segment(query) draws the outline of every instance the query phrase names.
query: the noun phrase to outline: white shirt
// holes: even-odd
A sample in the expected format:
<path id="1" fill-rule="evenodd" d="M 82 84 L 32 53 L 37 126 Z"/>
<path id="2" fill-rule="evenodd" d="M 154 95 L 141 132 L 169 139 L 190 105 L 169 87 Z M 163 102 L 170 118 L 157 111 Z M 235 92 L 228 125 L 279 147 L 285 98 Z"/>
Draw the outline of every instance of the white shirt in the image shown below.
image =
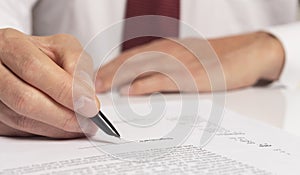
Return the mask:
<path id="1" fill-rule="evenodd" d="M 291 88 L 300 87 L 300 51 L 299 47 L 300 39 L 300 22 L 297 22 L 298 0 L 181 0 L 180 8 L 181 20 L 202 33 L 207 38 L 212 38 L 231 35 L 260 30 L 268 31 L 278 38 L 282 43 L 285 50 L 286 60 L 282 74 L 279 81 Z M 68 33 L 77 37 L 84 46 L 90 40 L 99 32 L 104 30 L 116 22 L 121 21 L 124 17 L 126 0 L 61 0 L 57 1 L 53 0 L 2 0 L 0 3 L 0 28 L 4 28 L 11 27 L 32 35 L 49 35 L 59 33 Z M 117 33 L 112 40 L 121 40 L 122 33 Z M 179 36 L 183 38 L 189 35 L 181 32 Z M 104 45 L 108 41 L 102 41 Z"/>

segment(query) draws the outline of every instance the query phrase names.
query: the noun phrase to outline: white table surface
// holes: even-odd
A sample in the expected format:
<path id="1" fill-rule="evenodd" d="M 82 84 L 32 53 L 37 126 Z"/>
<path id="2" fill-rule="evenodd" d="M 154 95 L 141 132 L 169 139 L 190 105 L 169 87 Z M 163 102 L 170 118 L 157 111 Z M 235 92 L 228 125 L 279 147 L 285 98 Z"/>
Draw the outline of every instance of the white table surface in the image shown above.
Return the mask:
<path id="1" fill-rule="evenodd" d="M 226 98 L 225 103 L 226 108 L 250 118 L 264 122 L 288 132 L 293 135 L 300 136 L 300 90 L 288 90 L 282 87 L 268 87 L 264 88 L 251 88 L 240 90 L 226 92 L 225 97 Z M 110 94 L 103 94 L 98 96 L 102 105 L 112 105 L 112 100 Z M 131 102 L 142 102 L 148 99 L 149 101 L 149 97 L 141 96 L 139 97 L 130 97 Z M 169 99 L 177 99 L 179 94 L 163 94 L 164 98 Z M 211 94 L 201 94 L 200 97 L 204 99 L 211 99 Z M 191 96 L 195 94 L 185 94 L 185 96 Z M 119 97 L 122 98 L 127 99 L 127 97 Z"/>

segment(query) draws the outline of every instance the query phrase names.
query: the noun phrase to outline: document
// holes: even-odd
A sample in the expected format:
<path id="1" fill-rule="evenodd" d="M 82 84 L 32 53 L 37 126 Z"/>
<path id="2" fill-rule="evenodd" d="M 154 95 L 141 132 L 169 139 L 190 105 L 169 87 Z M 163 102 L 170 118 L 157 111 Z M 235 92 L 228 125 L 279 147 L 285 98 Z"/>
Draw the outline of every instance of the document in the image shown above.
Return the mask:
<path id="1" fill-rule="evenodd" d="M 259 175 L 268 174 L 300 174 L 300 139 L 268 125 L 250 119 L 225 109 L 222 124 L 218 126 L 208 120 L 210 101 L 200 102 L 201 109 L 199 113 L 200 119 L 195 122 L 191 122 L 191 115 L 181 120 L 176 115 L 177 101 L 167 102 L 163 117 L 153 123 L 152 127 L 145 128 L 134 126 L 139 121 L 130 123 L 116 118 L 112 120 L 120 132 L 122 139 L 118 139 L 103 135 L 100 130 L 96 137 L 71 140 L 52 140 L 40 137 L 30 138 L 16 138 L 0 137 L 1 154 L 0 159 L 0 175 L 34 174 L 54 175 L 93 174 L 222 174 L 255 174 Z M 177 139 L 166 133 L 173 127 L 175 122 L 179 128 L 191 127 L 191 131 L 181 143 L 173 142 Z M 200 145 L 200 137 L 204 132 L 213 134 L 210 140 L 204 145 Z M 111 117 L 115 116 L 113 106 L 103 106 L 103 111 Z M 139 112 L 149 111 L 146 104 L 136 104 L 132 106 Z M 140 130 L 145 132 L 137 132 L 136 128 Z M 164 126 L 160 129 L 159 125 Z"/>

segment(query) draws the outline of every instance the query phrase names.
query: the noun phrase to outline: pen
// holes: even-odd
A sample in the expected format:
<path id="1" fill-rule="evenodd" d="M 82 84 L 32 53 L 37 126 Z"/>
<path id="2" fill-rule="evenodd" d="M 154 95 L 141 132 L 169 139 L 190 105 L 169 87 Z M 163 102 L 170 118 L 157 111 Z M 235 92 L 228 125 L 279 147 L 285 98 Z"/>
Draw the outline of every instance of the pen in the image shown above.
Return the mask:
<path id="1" fill-rule="evenodd" d="M 91 119 L 99 128 L 107 134 L 113 136 L 120 138 L 120 135 L 113 125 L 111 123 L 101 111 L 99 111 L 98 114 L 97 114 L 93 117 Z"/>

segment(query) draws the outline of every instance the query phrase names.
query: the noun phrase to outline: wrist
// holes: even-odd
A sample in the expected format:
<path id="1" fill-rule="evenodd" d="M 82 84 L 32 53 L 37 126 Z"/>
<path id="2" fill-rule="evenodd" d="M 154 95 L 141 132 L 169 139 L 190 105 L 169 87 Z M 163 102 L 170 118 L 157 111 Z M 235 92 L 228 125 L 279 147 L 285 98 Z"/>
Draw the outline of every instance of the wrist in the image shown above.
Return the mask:
<path id="1" fill-rule="evenodd" d="M 260 59 L 264 59 L 263 70 L 260 78 L 263 79 L 273 81 L 278 80 L 282 71 L 284 65 L 285 59 L 285 52 L 283 47 L 280 41 L 274 36 L 270 34 L 263 32 L 259 32 L 259 35 L 261 35 L 261 40 L 263 45 L 262 48 L 262 52 L 264 53 Z"/>

